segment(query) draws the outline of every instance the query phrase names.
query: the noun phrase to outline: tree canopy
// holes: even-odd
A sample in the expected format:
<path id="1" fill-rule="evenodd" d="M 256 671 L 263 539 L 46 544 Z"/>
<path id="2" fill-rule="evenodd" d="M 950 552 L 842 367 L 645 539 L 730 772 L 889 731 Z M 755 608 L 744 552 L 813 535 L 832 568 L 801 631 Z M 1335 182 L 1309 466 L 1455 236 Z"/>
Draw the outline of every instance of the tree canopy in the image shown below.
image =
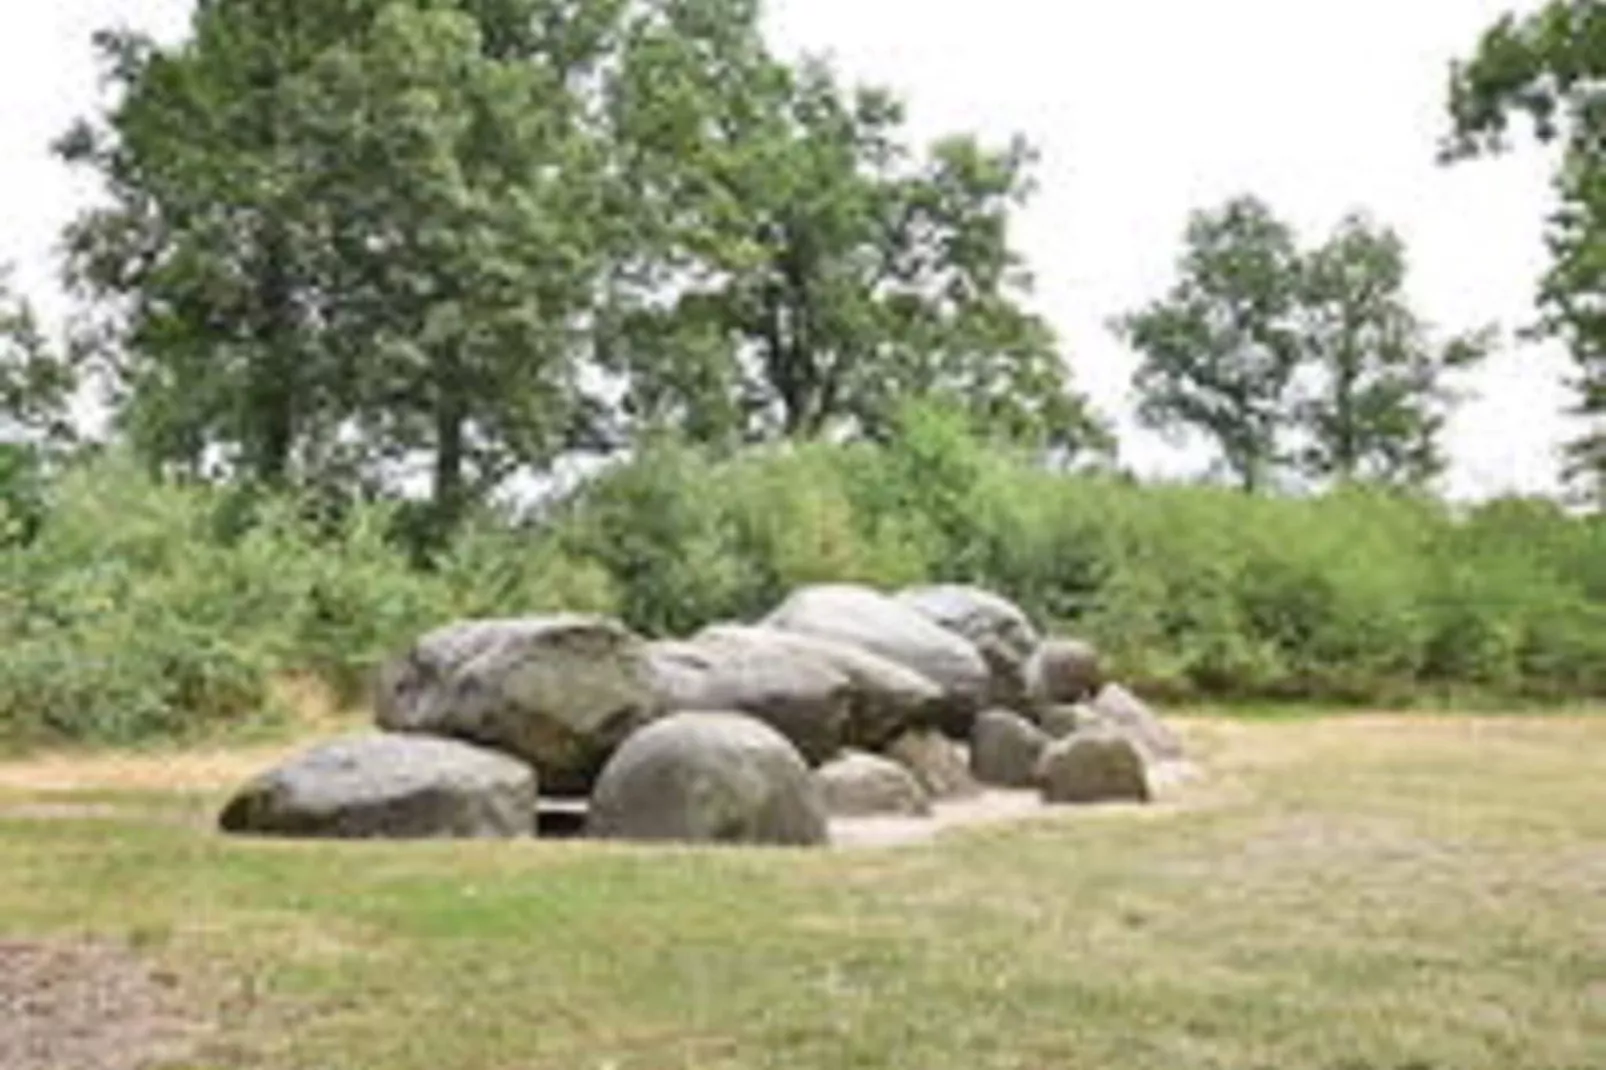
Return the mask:
<path id="1" fill-rule="evenodd" d="M 79 382 L 71 362 L 51 345 L 31 304 L 12 287 L 10 269 L 0 264 L 0 442 L 23 445 L 57 442 L 75 437 L 68 407 Z"/>
<path id="2" fill-rule="evenodd" d="M 1455 161 L 1507 150 L 1513 120 L 1526 120 L 1539 141 L 1560 147 L 1560 161 L 1554 181 L 1559 206 L 1549 218 L 1547 239 L 1552 262 L 1539 287 L 1540 318 L 1534 333 L 1558 339 L 1569 350 L 1576 370 L 1570 384 L 1576 396 L 1575 414 L 1585 419 L 1585 431 L 1570 444 L 1568 474 L 1599 502 L 1606 503 L 1606 4 L 1598 0 L 1553 0 L 1527 16 L 1506 15 L 1486 30 L 1470 58 L 1453 66 L 1447 99 L 1451 129 L 1442 146 L 1444 160 Z"/>
<path id="3" fill-rule="evenodd" d="M 897 402 L 914 391 L 957 401 L 993 433 L 1079 447 L 1099 440 L 1102 432 L 1071 384 L 1064 356 L 1047 322 L 1027 307 L 1031 282 L 1009 240 L 1010 214 L 1029 196 L 1032 150 L 1020 140 L 994 150 L 967 136 L 951 136 L 919 154 L 907 146 L 903 103 L 879 87 L 847 87 L 829 65 L 813 58 L 786 64 L 769 53 L 748 23 L 717 14 L 730 0 L 709 0 L 715 13 L 694 9 L 725 29 L 724 50 L 713 63 L 680 21 L 669 21 L 638 36 L 616 104 L 633 189 L 662 209 L 658 270 L 642 273 L 651 297 L 638 293 L 612 367 L 629 377 L 631 413 L 648 420 L 680 420 L 701 438 L 813 437 L 828 433 L 884 435 Z"/>
<path id="4" fill-rule="evenodd" d="M 346 498 L 424 493 L 444 528 L 519 475 L 541 474 L 575 450 L 622 453 L 666 428 L 701 444 L 895 437 L 900 406 L 918 397 L 959 413 L 983 434 L 1063 458 L 1112 449 L 1110 431 L 1075 384 L 1070 357 L 1040 308 L 1012 230 L 1036 189 L 1037 151 L 1021 137 L 991 143 L 963 130 L 917 145 L 897 94 L 849 79 L 823 57 L 782 57 L 766 40 L 759 0 L 198 0 L 187 36 L 172 45 L 120 30 L 97 34 L 106 104 L 59 139 L 61 157 L 101 180 L 106 196 L 67 230 L 67 277 L 91 323 L 117 429 L 154 470 L 273 487 L 317 486 Z M 1408 255 L 1397 232 L 1357 212 L 1311 248 L 1259 198 L 1246 195 L 1191 216 L 1172 289 L 1112 325 L 1143 358 L 1134 383 L 1144 424 L 1209 440 L 1220 472 L 1248 490 L 1289 479 L 1422 485 L 1438 475 L 1458 376 L 1491 350 L 1490 331 L 1439 338 L 1407 299 Z M 1555 0 L 1531 15 L 1501 19 L 1451 78 L 1448 160 L 1503 150 L 1518 115 L 1563 150 L 1539 330 L 1564 340 L 1575 358 L 1577 409 L 1590 423 L 1569 451 L 1571 472 L 1606 496 L 1606 4 Z M 8 312 L 3 402 L 14 412 L 73 388 L 72 363 L 49 356 L 28 313 Z"/>
<path id="5" fill-rule="evenodd" d="M 752 0 L 316 0 L 290 9 L 274 0 L 211 0 L 198 6 L 189 38 L 172 48 L 123 32 L 97 38 L 115 96 L 104 116 L 79 124 L 59 145 L 65 158 L 102 176 L 110 197 L 70 228 L 70 278 L 102 313 L 121 427 L 153 463 L 277 484 L 336 479 L 378 491 L 406 479 L 422 458 L 435 505 L 447 521 L 518 470 L 537 470 L 576 446 L 622 447 L 645 428 L 671 424 L 702 440 L 884 434 L 894 402 L 915 392 L 960 400 L 988 433 L 1072 449 L 1104 441 L 1049 325 L 1028 306 L 1030 281 L 1009 239 L 1010 215 L 1029 193 L 1030 148 L 1019 141 L 991 150 L 960 134 L 919 153 L 908 146 L 901 103 L 882 89 L 846 85 L 823 60 L 782 61 L 765 46 Z"/>
<path id="6" fill-rule="evenodd" d="M 564 88 L 599 58 L 586 22 L 563 23 L 563 3 L 328 3 L 286 7 L 266 0 L 215 0 L 198 8 L 191 39 L 169 50 L 129 35 L 101 35 L 100 46 L 121 97 L 100 125 L 80 124 L 60 145 L 66 159 L 97 169 L 109 185 L 110 203 L 78 219 L 70 234 L 71 274 L 83 290 L 116 310 L 116 369 L 124 425 L 147 456 L 193 469 L 213 461 L 270 484 L 342 469 L 365 474 L 422 448 L 434 458 L 432 483 L 437 502 L 454 502 L 471 470 L 492 484 L 514 466 L 547 458 L 561 441 L 575 402 L 572 328 L 589 303 L 595 256 L 590 228 L 599 215 L 598 155 L 579 100 Z M 562 30 L 541 36 L 528 28 L 562 23 Z"/>
<path id="7" fill-rule="evenodd" d="M 1406 293 L 1408 264 L 1405 246 L 1397 232 L 1356 213 L 1345 218 L 1325 243 L 1307 253 L 1301 266 L 1299 298 L 1301 354 L 1309 369 L 1296 393 L 1292 423 L 1304 444 L 1297 457 L 1298 469 L 1310 479 L 1368 480 L 1419 486 L 1440 475 L 1446 466 L 1442 437 L 1451 410 L 1460 395 L 1453 385 L 1453 375 L 1481 363 L 1495 345 L 1496 333 L 1491 327 L 1437 341 L 1411 306 Z"/>
<path id="8" fill-rule="evenodd" d="M 1352 213 L 1321 246 L 1303 250 L 1293 229 L 1258 198 L 1245 195 L 1190 218 L 1176 281 L 1164 297 L 1115 321 L 1116 331 L 1143 356 L 1134 381 L 1142 420 L 1163 431 L 1200 433 L 1216 445 L 1221 465 L 1245 491 L 1263 488 L 1281 471 L 1316 481 L 1363 479 L 1420 486 L 1444 469 L 1441 436 L 1454 395 L 1448 377 L 1480 361 L 1494 341 L 1488 329 L 1437 343 L 1411 308 L 1405 293 L 1407 265 L 1403 242 L 1394 231 Z"/>
<path id="9" fill-rule="evenodd" d="M 1196 212 L 1188 222 L 1175 283 L 1165 297 L 1119 319 L 1114 327 L 1144 358 L 1134 378 L 1140 418 L 1149 426 L 1168 431 L 1195 430 L 1215 442 L 1223 465 L 1246 491 L 1262 487 L 1281 460 L 1279 436 L 1286 418 L 1285 400 L 1299 361 L 1299 339 L 1295 321 L 1298 255 L 1293 232 L 1257 197 L 1235 198 L 1217 210 Z"/>

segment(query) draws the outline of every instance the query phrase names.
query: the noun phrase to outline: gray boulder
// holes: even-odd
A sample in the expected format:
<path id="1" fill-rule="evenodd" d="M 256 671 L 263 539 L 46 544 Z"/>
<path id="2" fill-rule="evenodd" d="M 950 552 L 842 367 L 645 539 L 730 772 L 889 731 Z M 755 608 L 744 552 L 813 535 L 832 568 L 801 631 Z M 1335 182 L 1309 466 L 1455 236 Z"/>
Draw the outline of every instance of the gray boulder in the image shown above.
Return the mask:
<path id="1" fill-rule="evenodd" d="M 779 731 L 743 713 L 675 713 L 633 734 L 608 761 L 592 793 L 587 822 L 588 835 L 606 839 L 799 846 L 823 845 L 830 839 L 822 790 L 794 746 Z"/>
<path id="2" fill-rule="evenodd" d="M 823 659 L 790 648 L 756 630 L 700 634 L 696 639 L 649 643 L 648 654 L 658 697 L 666 709 L 678 712 L 742 712 L 765 722 L 789 738 L 810 765 L 818 766 L 834 757 L 844 746 L 850 714 L 851 680 Z"/>
<path id="3" fill-rule="evenodd" d="M 1081 703 L 1095 694 L 1103 682 L 1102 662 L 1098 651 L 1091 644 L 1075 639 L 1053 638 L 1044 641 L 1031 656 L 1025 670 L 1028 693 L 1033 706 L 1039 709 L 1051 706 Z"/>
<path id="4" fill-rule="evenodd" d="M 997 594 L 978 587 L 965 585 L 938 585 L 904 590 L 896 599 L 942 627 L 969 640 L 982 655 L 991 673 L 990 705 L 1019 711 L 1027 707 L 1026 665 L 1041 642 L 1040 634 L 1022 610 Z"/>
<path id="5" fill-rule="evenodd" d="M 709 627 L 697 636 L 698 641 L 706 638 L 745 641 L 782 654 L 822 661 L 847 678 L 849 689 L 845 742 L 849 746 L 877 751 L 910 727 L 933 727 L 941 716 L 945 699 L 943 689 L 916 670 L 852 644 L 773 628 L 723 624 Z"/>
<path id="6" fill-rule="evenodd" d="M 537 781 L 535 772 L 525 762 L 463 743 L 426 737 L 379 735 L 336 740 L 318 747 L 251 781 L 224 807 L 218 823 L 228 833 L 314 838 L 451 838 L 532 836 L 536 828 Z"/>
<path id="7" fill-rule="evenodd" d="M 970 754 L 970 767 L 977 780 L 983 783 L 1008 788 L 1026 788 L 1034 785 L 1038 763 L 1052 740 L 1044 731 L 1016 713 L 1005 710 L 992 710 L 979 715 L 973 731 Z"/>
<path id="8" fill-rule="evenodd" d="M 967 738 L 976 714 L 988 698 L 992 678 L 985 659 L 969 640 L 940 626 L 908 606 L 868 588 L 850 585 L 824 585 L 799 589 L 762 622 L 765 626 L 856 646 L 920 673 L 940 687 L 943 695 L 939 716 L 942 729 L 956 738 Z"/>
<path id="9" fill-rule="evenodd" d="M 585 795 L 608 756 L 629 734 L 661 714 L 643 642 L 617 622 L 597 617 L 566 615 L 540 618 L 468 621 L 441 628 L 422 637 L 411 651 L 382 668 L 376 690 L 377 721 L 383 729 L 460 739 L 503 750 L 526 760 L 538 769 L 544 791 L 559 796 Z"/>
<path id="10" fill-rule="evenodd" d="M 929 795 L 911 772 L 897 762 L 875 755 L 855 751 L 846 754 L 816 771 L 815 775 L 821 787 L 827 810 L 832 816 L 847 817 L 894 816 L 922 817 L 930 815 L 932 809 Z"/>
<path id="11" fill-rule="evenodd" d="M 1161 721 L 1154 711 L 1123 686 L 1111 684 L 1101 690 L 1089 707 L 1101 723 L 1111 731 L 1132 741 L 1149 762 L 1179 761 L 1184 758 L 1184 749 L 1180 739 L 1172 729 Z"/>
<path id="12" fill-rule="evenodd" d="M 1124 737 L 1096 731 L 1077 735 L 1053 743 L 1043 754 L 1036 775 L 1045 802 L 1052 804 L 1083 804 L 1120 801 L 1147 802 L 1152 797 L 1144 759 L 1136 746 Z"/>
<path id="13" fill-rule="evenodd" d="M 981 791 L 968 767 L 966 758 L 960 747 L 940 731 L 921 729 L 906 733 L 888 747 L 887 755 L 911 772 L 930 797 L 937 800 L 956 800 L 975 796 Z"/>
<path id="14" fill-rule="evenodd" d="M 1041 710 L 1037 718 L 1037 725 L 1053 739 L 1063 739 L 1084 730 L 1096 727 L 1102 722 L 1100 716 L 1087 705 L 1054 705 Z"/>

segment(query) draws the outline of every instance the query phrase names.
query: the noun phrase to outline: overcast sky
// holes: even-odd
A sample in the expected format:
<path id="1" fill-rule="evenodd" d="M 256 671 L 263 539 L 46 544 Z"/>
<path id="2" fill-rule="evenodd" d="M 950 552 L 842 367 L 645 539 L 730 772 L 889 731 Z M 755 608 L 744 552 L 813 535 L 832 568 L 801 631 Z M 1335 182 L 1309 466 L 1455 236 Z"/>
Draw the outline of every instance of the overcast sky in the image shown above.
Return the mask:
<path id="1" fill-rule="evenodd" d="M 1061 330 L 1080 382 L 1120 424 L 1126 458 L 1145 471 L 1186 472 L 1204 467 L 1198 448 L 1176 450 L 1130 427 L 1128 381 L 1136 360 L 1105 329 L 1109 318 L 1160 293 L 1168 283 L 1188 212 L 1242 192 L 1258 193 L 1313 241 L 1350 209 L 1365 208 L 1403 232 L 1413 256 L 1412 290 L 1422 314 L 1449 331 L 1496 320 L 1511 329 L 1531 319 L 1533 286 L 1545 263 L 1540 226 L 1550 203 L 1546 158 L 1539 152 L 1447 170 L 1434 165 L 1448 62 L 1471 47 L 1481 29 L 1505 10 L 1534 4 L 1503 0 L 1353 0 L 1341 5 L 1282 0 L 1160 0 L 1091 4 L 1030 0 L 771 0 L 773 38 L 784 50 L 830 51 L 850 76 L 892 86 L 908 99 L 917 136 L 970 129 L 998 139 L 1023 132 L 1041 148 L 1040 193 L 1019 222 L 1019 240 L 1038 277 L 1038 302 Z M 88 37 L 97 26 L 124 22 L 171 37 L 186 25 L 189 0 L 11 0 L 0 42 L 0 260 L 17 264 L 19 281 L 52 314 L 60 313 L 53 252 L 58 229 L 91 192 L 50 159 L 47 143 L 97 98 Z M 1453 428 L 1453 493 L 1472 496 L 1552 487 L 1566 364 L 1552 347 L 1510 344 L 1474 383 L 1480 399 L 1466 407 Z"/>

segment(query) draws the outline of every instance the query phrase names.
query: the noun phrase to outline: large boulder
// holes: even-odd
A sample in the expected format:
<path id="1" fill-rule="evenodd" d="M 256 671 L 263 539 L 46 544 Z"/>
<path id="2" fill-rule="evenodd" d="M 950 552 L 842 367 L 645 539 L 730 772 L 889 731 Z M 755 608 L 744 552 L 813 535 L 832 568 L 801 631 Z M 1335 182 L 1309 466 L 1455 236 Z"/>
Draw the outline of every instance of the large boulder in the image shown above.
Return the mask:
<path id="1" fill-rule="evenodd" d="M 985 784 L 1009 788 L 1026 788 L 1034 786 L 1038 762 L 1052 740 L 1043 730 L 1017 714 L 1006 710 L 991 710 L 980 715 L 973 730 L 970 755 L 970 767 L 977 780 Z"/>
<path id="2" fill-rule="evenodd" d="M 1083 702 L 1095 694 L 1103 683 L 1102 661 L 1096 648 L 1084 641 L 1064 638 L 1051 638 L 1040 644 L 1031 656 L 1025 668 L 1026 685 L 1030 703 L 1038 709 L 1059 705 L 1070 705 Z"/>
<path id="3" fill-rule="evenodd" d="M 590 801 L 587 830 L 593 837 L 624 840 L 812 846 L 828 843 L 829 834 L 822 790 L 793 744 L 769 725 L 741 713 L 675 713 L 636 732 L 615 753 L 600 775 Z"/>
<path id="4" fill-rule="evenodd" d="M 942 729 L 956 738 L 967 738 L 975 716 L 990 695 L 992 677 L 984 657 L 969 640 L 936 624 L 909 606 L 870 589 L 851 585 L 823 585 L 799 589 L 762 622 L 765 626 L 856 646 L 920 673 L 940 687 L 943 694 L 939 717 Z"/>
<path id="5" fill-rule="evenodd" d="M 666 709 L 681 712 L 742 712 L 773 726 L 792 742 L 810 765 L 818 766 L 834 757 L 844 746 L 850 714 L 851 680 L 823 659 L 793 649 L 756 630 L 699 634 L 695 639 L 650 643 L 647 650 L 658 696 Z"/>
<path id="6" fill-rule="evenodd" d="M 918 729 L 904 734 L 887 747 L 887 756 L 909 770 L 932 798 L 938 800 L 955 800 L 969 798 L 978 794 L 980 789 L 969 769 L 966 758 L 960 747 L 939 731 Z"/>
<path id="7" fill-rule="evenodd" d="M 1042 641 L 1038 631 L 1020 608 L 992 591 L 969 585 L 937 585 L 904 590 L 896 599 L 942 627 L 969 640 L 982 655 L 991 673 L 990 705 L 1015 710 L 1025 709 L 1027 702 L 1026 665 Z"/>
<path id="8" fill-rule="evenodd" d="M 1170 727 L 1163 723 L 1155 712 L 1132 693 L 1119 685 L 1112 684 L 1103 688 L 1089 706 L 1101 725 L 1133 742 L 1149 762 L 1169 762 L 1184 759 L 1184 750 L 1180 739 Z"/>
<path id="9" fill-rule="evenodd" d="M 411 651 L 381 669 L 376 690 L 377 721 L 385 729 L 455 738 L 499 749 L 524 759 L 538 768 L 544 791 L 557 796 L 585 795 L 610 754 L 626 737 L 661 713 L 643 642 L 619 623 L 601 617 L 565 615 L 522 619 L 465 621 L 422 636 Z"/>
<path id="10" fill-rule="evenodd" d="M 1100 731 L 1079 734 L 1053 743 L 1043 754 L 1036 775 L 1045 802 L 1052 804 L 1085 804 L 1107 802 L 1148 802 L 1152 796 L 1144 760 L 1137 747 L 1127 738 Z"/>
<path id="11" fill-rule="evenodd" d="M 418 736 L 378 735 L 337 740 L 320 746 L 251 781 L 237 793 L 220 814 L 219 826 L 228 833 L 313 838 L 446 838 L 533 836 L 536 828 L 537 780 L 533 768 L 517 759 L 460 742 Z"/>
<path id="12" fill-rule="evenodd" d="M 852 751 L 816 771 L 828 812 L 839 817 L 905 816 L 923 817 L 931 814 L 931 803 L 928 793 L 911 772 L 897 762 L 876 755 Z"/>
<path id="13" fill-rule="evenodd" d="M 847 678 L 849 689 L 845 743 L 856 748 L 878 750 L 909 728 L 934 726 L 942 714 L 945 698 L 943 689 L 918 671 L 850 643 L 772 628 L 725 624 L 706 627 L 696 638 L 745 642 L 777 654 L 822 661 Z"/>

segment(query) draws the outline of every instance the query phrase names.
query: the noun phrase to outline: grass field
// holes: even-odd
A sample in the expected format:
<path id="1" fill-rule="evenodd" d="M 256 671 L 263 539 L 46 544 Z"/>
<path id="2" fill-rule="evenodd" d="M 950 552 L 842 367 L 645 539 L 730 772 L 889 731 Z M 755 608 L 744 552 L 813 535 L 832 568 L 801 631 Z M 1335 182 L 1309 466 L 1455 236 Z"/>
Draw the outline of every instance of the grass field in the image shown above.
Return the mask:
<path id="1" fill-rule="evenodd" d="M 671 1070 L 684 1067 L 1183 1070 L 1599 1070 L 1606 1067 L 1606 718 L 1351 718 L 1245 723 L 1203 718 L 1180 722 L 1206 777 L 1153 808 L 1083 811 L 955 833 L 908 848 L 807 853 L 647 850 L 566 843 L 298 845 L 224 842 L 210 822 L 229 786 L 274 757 L 267 751 L 114 759 L 55 759 L 0 765 L 0 943 L 33 949 L 95 941 L 140 955 L 194 1028 L 174 1068 L 255 1067 L 313 1070 Z"/>

